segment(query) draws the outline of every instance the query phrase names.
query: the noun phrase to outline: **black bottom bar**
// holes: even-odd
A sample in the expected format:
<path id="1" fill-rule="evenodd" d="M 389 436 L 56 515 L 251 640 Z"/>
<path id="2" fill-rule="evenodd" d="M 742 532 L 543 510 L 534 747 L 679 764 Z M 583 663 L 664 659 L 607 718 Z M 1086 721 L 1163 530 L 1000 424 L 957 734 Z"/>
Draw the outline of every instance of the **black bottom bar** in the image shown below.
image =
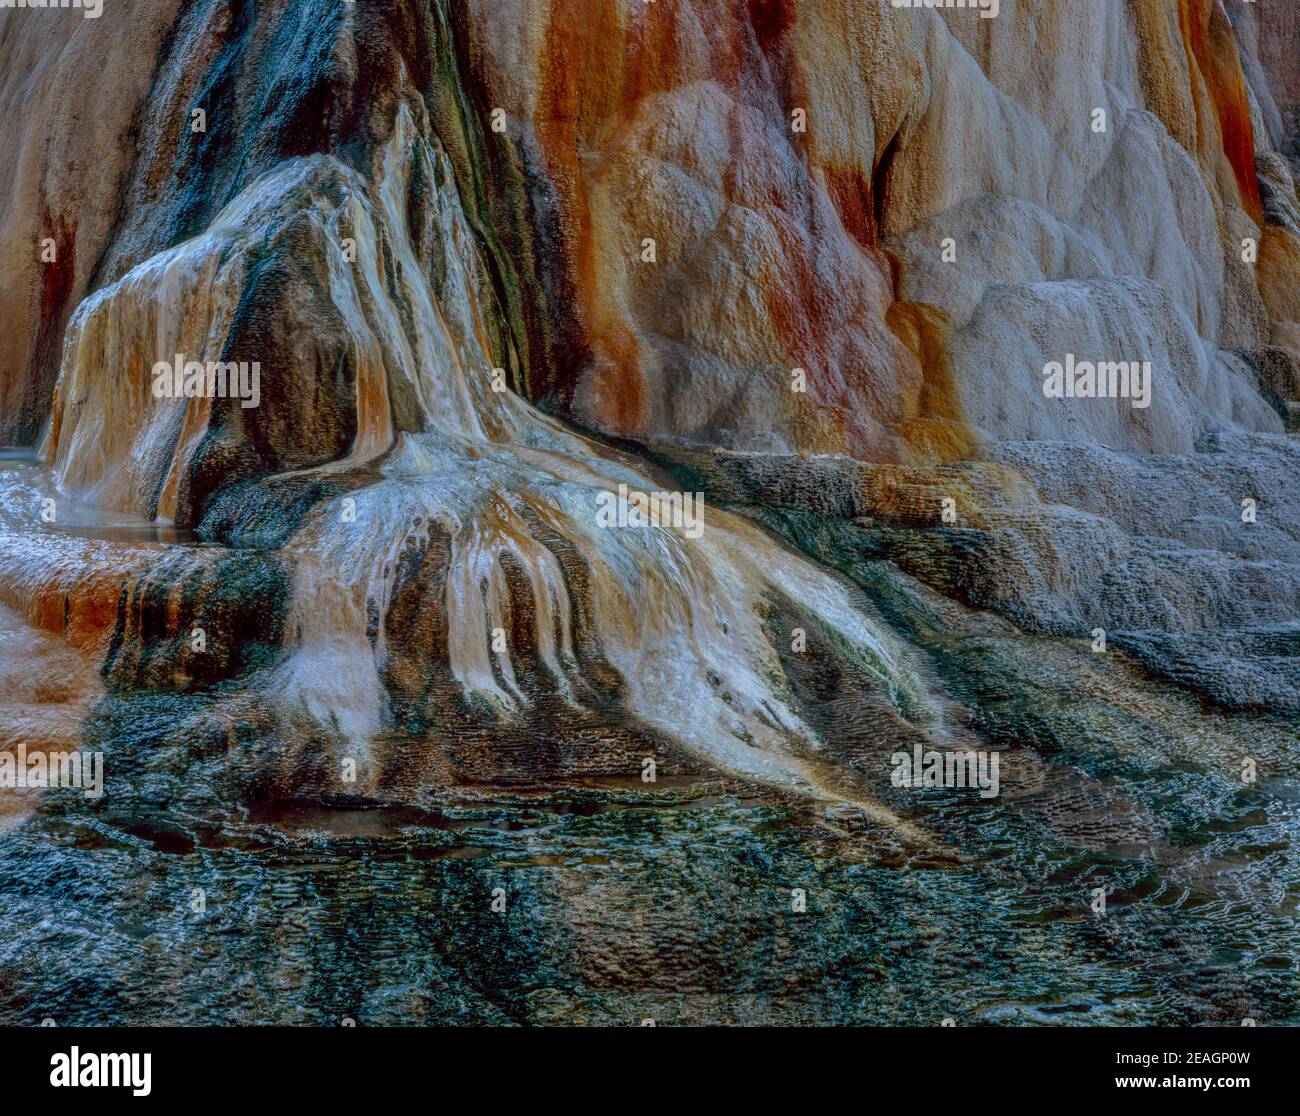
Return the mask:
<path id="1" fill-rule="evenodd" d="M 588 1092 L 606 1082 L 624 1093 L 631 1084 L 698 1098 L 717 1088 L 731 1102 L 752 1089 L 769 1104 L 776 1089 L 812 1099 L 832 1081 L 859 1083 L 864 1103 L 884 1083 L 895 1093 L 931 1100 L 995 1096 L 998 1103 L 1130 1094 L 1185 1102 L 1196 1095 L 1218 1105 L 1287 1088 L 1294 1082 L 1298 1033 L 1286 1028 L 1084 1029 L 1016 1029 L 712 1030 L 708 1032 L 666 1027 L 613 1030 L 510 1030 L 374 1029 L 342 1027 L 334 1029 L 233 1028 L 229 1029 L 8 1029 L 3 1036 L 9 1068 L 4 1094 L 11 1112 L 17 1099 L 93 1101 L 111 1094 L 123 1099 L 305 1101 L 380 1100 L 427 1093 L 445 1102 L 465 1088 L 495 1102 Z"/>

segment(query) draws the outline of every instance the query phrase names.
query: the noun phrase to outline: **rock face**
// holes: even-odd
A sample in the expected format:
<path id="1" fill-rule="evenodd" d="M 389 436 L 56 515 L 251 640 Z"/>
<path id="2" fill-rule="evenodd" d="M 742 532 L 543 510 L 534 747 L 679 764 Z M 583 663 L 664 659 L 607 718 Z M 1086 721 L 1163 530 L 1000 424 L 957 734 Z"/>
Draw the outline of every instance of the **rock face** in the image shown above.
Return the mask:
<path id="1" fill-rule="evenodd" d="M 807 563 L 777 551 L 747 522 L 713 511 L 706 529 L 679 501 L 679 524 L 610 531 L 599 517 L 602 494 L 656 489 L 649 474 L 581 439 L 491 381 L 491 286 L 459 204 L 449 161 L 403 104 L 372 173 L 373 197 L 362 178 L 329 156 L 288 159 L 226 205 L 203 234 L 143 262 L 81 303 L 70 324 L 44 454 L 62 496 L 110 512 L 195 525 L 202 537 L 237 545 L 265 535 L 268 508 L 274 508 L 279 558 L 292 566 L 295 593 L 287 609 L 286 660 L 257 686 L 355 747 L 394 727 L 446 736 L 503 717 L 527 717 L 541 705 L 624 712 L 735 771 L 788 781 L 773 755 L 817 740 L 770 679 L 784 671 L 763 620 L 778 607 L 838 643 L 890 701 L 920 713 L 925 704 L 900 653 L 863 617 L 841 585 Z M 284 493 L 311 484 L 315 501 L 285 533 Z M 141 626 L 121 639 L 170 643 L 186 631 L 173 613 L 160 633 Z M 168 646 L 169 672 L 185 671 L 193 655 Z M 213 399 L 200 395 L 214 366 L 223 378 Z M 260 365 L 277 372 L 261 397 Z M 161 681 L 148 672 L 131 680 L 146 687 Z M 175 354 L 155 376 L 157 353 Z M 151 564 L 142 581 L 167 578 Z"/>
<path id="2" fill-rule="evenodd" d="M 1296 146 L 1300 131 L 1300 34 L 1300 30 L 1283 5 L 1262 6 L 1240 0 L 1230 0 L 1225 5 L 1240 47 L 1242 63 L 1256 109 L 1252 108 L 1252 125 L 1257 133 L 1264 133 L 1256 142 L 1256 156 L 1268 157 L 1273 150 L 1285 155 L 1294 170 L 1300 170 L 1300 149 Z"/>
<path id="3" fill-rule="evenodd" d="M 1204 911 L 1186 918 L 1188 953 L 1227 946 L 1266 963 L 1220 982 L 1150 956 L 1181 924 L 1167 910 L 1136 910 L 1111 982 L 1084 934 L 1049 959 L 1035 921 L 1078 901 L 1039 878 L 1014 932 L 1026 988 L 1008 1021 L 1031 1022 L 1058 968 L 1099 998 L 1079 1020 L 1201 1022 L 1260 1012 L 1295 1021 L 1282 902 L 1295 874 L 1284 808 L 1300 722 L 1300 402 L 1300 36 L 1288 1 L 1142 0 L 911 9 L 876 0 L 429 0 L 401 4 L 139 0 L 126 19 L 109 1 L 99 20 L 69 10 L 0 12 L 0 182 L 14 202 L 0 217 L 0 440 L 16 446 L 0 464 L 0 747 L 103 749 L 111 793 L 89 804 L 0 789 L 14 873 L 45 862 L 70 826 L 113 830 L 187 858 L 226 848 L 235 891 L 318 829 L 340 865 L 428 854 L 429 832 L 516 817 L 542 844 L 466 844 L 530 898 L 517 946 L 538 957 L 523 1021 L 670 1011 L 691 1020 L 929 1022 L 942 1005 L 894 994 L 829 998 L 806 973 L 865 964 L 859 869 L 884 872 L 908 919 L 992 941 L 1000 930 L 967 908 L 908 892 L 914 873 L 1000 858 L 1009 833 L 1032 835 L 989 885 L 1011 897 L 1051 861 L 1085 882 L 1110 865 L 1141 895 L 1198 890 Z M 676 950 L 707 939 L 687 1002 L 664 1006 L 680 975 L 631 931 L 659 883 L 610 890 L 618 918 L 591 915 L 609 881 L 571 858 L 622 863 L 644 852 L 640 796 L 667 810 L 668 889 L 691 892 L 689 850 L 715 881 L 764 858 L 797 875 L 830 858 L 838 921 L 816 942 L 767 953 L 762 902 L 733 897 L 746 943 L 727 945 L 724 914 L 676 912 L 661 929 Z M 387 1020 L 499 1021 L 491 1008 L 402 1000 L 400 990 L 456 978 L 420 967 L 366 975 L 349 1004 L 311 995 L 254 1009 L 288 1022 L 359 1010 Z M 890 756 L 914 748 L 981 749 L 1002 757 L 1005 794 L 966 810 L 891 783 Z M 193 927 L 164 934 L 169 958 L 196 947 L 239 969 L 263 961 L 223 954 L 223 930 Z M 1198 858 L 1208 847 L 1225 864 L 1248 846 L 1276 850 L 1230 887 Z M 385 825 L 323 821 L 330 805 L 398 811 L 423 837 Z M 610 815 L 601 825 L 533 824 L 574 795 Z M 0 1011 L 38 1010 L 4 988 L 28 938 L 0 952 Z M 40 993 L 85 1020 L 70 971 Z M 994 1020 L 996 985 L 963 990 L 964 1011 Z M 107 852 L 86 867 L 103 891 L 125 870 Z M 64 900 L 35 886 L 9 897 L 19 913 Z M 143 1004 L 140 959 L 121 958 L 116 978 Z M 314 933 L 330 944 L 347 900 L 335 893 Z M 548 970 L 563 938 L 582 940 L 584 959 Z M 1254 918 L 1243 927 L 1227 893 L 1240 885 Z M 478 887 L 473 868 L 444 875 L 443 887 Z M 251 1020 L 222 995 L 211 1020 Z"/>
<path id="4" fill-rule="evenodd" d="M 625 436 L 762 451 L 841 452 L 866 460 L 950 457 L 976 437 L 1104 440 L 1123 450 L 1186 452 L 1200 433 L 1224 420 L 1277 431 L 1281 420 L 1261 404 L 1239 351 L 1289 343 L 1294 312 L 1294 185 L 1285 166 L 1270 164 L 1268 189 L 1291 208 L 1264 224 L 1259 180 L 1250 99 L 1231 28 L 1220 4 L 1010 5 L 988 21 L 965 9 L 900 11 L 878 3 L 739 3 L 577 6 L 539 4 L 502 34 L 500 4 L 467 5 L 480 109 L 504 108 L 508 141 L 494 145 L 496 225 L 520 230 L 516 258 L 545 260 L 549 287 L 534 294 L 542 319 L 566 331 L 530 349 L 531 359 L 562 353 L 532 390 L 598 428 Z M 1161 396 L 1155 410 L 1061 408 L 1043 398 L 1036 370 L 1069 352 L 1120 361 L 1128 351 L 1152 360 Z M 1241 262 L 1240 239 L 1262 240 L 1263 267 Z M 794 367 L 808 371 L 808 393 L 789 391 Z M 643 238 L 655 239 L 657 263 L 642 263 Z"/>

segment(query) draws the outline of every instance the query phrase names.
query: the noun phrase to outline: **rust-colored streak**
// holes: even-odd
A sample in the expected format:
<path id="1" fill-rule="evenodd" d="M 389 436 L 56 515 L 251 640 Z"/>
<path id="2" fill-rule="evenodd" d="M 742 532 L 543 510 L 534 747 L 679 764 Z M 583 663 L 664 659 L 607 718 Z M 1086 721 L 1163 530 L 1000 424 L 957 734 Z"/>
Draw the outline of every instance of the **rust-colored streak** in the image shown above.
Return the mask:
<path id="1" fill-rule="evenodd" d="M 753 28 L 760 48 L 765 53 L 770 53 L 794 23 L 795 15 L 793 4 L 788 0 L 747 0 L 750 22 Z"/>
<path id="2" fill-rule="evenodd" d="M 638 102 L 644 97 L 672 89 L 677 85 L 683 67 L 678 44 L 687 33 L 681 28 L 679 13 L 675 6 L 666 6 L 659 12 L 645 12 L 639 20 L 630 20 L 625 30 L 625 57 L 623 83 L 618 90 L 619 104 L 609 106 L 610 115 L 616 112 L 625 119 L 632 117 Z"/>
<path id="3" fill-rule="evenodd" d="M 579 157 L 583 113 L 600 113 L 603 107 L 596 98 L 622 86 L 621 52 L 612 48 L 594 57 L 584 49 L 585 36 L 564 11 L 553 11 L 544 38 L 543 52 L 538 61 L 539 89 L 534 122 L 549 179 L 572 185 L 560 193 L 561 221 L 574 274 L 575 312 L 580 323 L 588 326 L 585 337 L 574 338 L 577 347 L 589 347 L 597 262 L 593 244 L 593 223 L 588 201 L 586 175 Z M 601 29 L 601 41 L 621 41 L 622 35 L 610 2 L 594 0 L 587 14 L 588 25 Z M 577 367 L 572 365 L 557 370 L 561 378 L 556 386 L 566 402 L 571 401 Z"/>
<path id="4" fill-rule="evenodd" d="M 1179 0 L 1180 27 L 1191 73 L 1200 75 L 1210 96 L 1221 137 L 1222 149 L 1234 173 L 1244 207 L 1256 221 L 1262 220 L 1262 204 L 1254 164 L 1254 141 L 1245 82 L 1233 32 L 1218 0 Z M 1200 107 L 1197 103 L 1198 127 L 1204 132 L 1206 121 L 1200 119 Z"/>
<path id="5" fill-rule="evenodd" d="M 640 347 L 636 339 L 619 318 L 611 318 L 599 326 L 593 338 L 593 347 L 610 361 L 618 373 L 614 376 L 604 375 L 601 388 L 601 416 L 610 428 L 636 435 L 644 434 L 647 428 L 649 412 L 645 384 L 641 369 Z"/>
<path id="6" fill-rule="evenodd" d="M 40 314 L 33 343 L 32 366 L 42 378 L 43 383 L 52 383 L 57 372 L 64 328 L 75 281 L 75 249 L 76 225 L 51 216 L 47 210 L 43 215 L 41 238 L 54 240 L 55 260 L 42 263 L 40 273 Z M 43 390 L 40 398 L 47 398 Z"/>
<path id="7" fill-rule="evenodd" d="M 949 355 L 951 327 L 947 312 L 936 306 L 912 302 L 894 302 L 886 311 L 886 323 L 915 356 L 924 373 L 915 404 L 915 416 L 901 425 L 900 433 L 909 446 L 923 457 L 945 463 L 967 456 L 978 440 L 964 418 Z"/>
<path id="8" fill-rule="evenodd" d="M 827 187 L 845 228 L 863 249 L 874 255 L 878 239 L 871 188 L 860 169 L 855 167 L 843 168 L 826 166 Z"/>

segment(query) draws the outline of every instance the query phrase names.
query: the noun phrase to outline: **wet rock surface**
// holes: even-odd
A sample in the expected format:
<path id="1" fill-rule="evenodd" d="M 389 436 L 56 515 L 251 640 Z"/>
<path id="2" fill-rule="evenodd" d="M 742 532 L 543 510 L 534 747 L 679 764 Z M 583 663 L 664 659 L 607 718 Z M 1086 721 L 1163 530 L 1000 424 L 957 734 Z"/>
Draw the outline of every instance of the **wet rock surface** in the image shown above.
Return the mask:
<path id="1" fill-rule="evenodd" d="M 852 526 L 785 521 L 817 549 L 835 547 L 881 609 L 925 647 L 977 737 L 1002 756 L 1001 795 L 888 787 L 887 749 L 869 746 L 857 759 L 906 828 L 845 805 L 817 804 L 685 770 L 654 787 L 626 778 L 417 793 L 406 806 L 335 796 L 228 804 L 229 755 L 162 744 L 144 726 L 177 719 L 178 709 L 136 699 L 134 732 L 109 734 L 110 769 L 122 774 L 93 808 L 59 792 L 0 847 L 4 883 L 0 984 L 6 1018 L 19 1023 L 50 1016 L 62 1023 L 357 1023 L 752 1024 L 1101 1024 L 1296 1023 L 1294 959 L 1300 882 L 1290 837 L 1295 821 L 1294 724 L 1209 713 L 1191 698 L 1152 684 L 1117 651 L 1104 666 L 1084 645 L 1023 635 L 935 596 L 883 563 L 852 559 Z M 1259 781 L 1245 786 L 1238 775 L 1243 756 L 1258 760 Z M 1107 915 L 1090 910 L 1093 888 L 1108 888 Z"/>

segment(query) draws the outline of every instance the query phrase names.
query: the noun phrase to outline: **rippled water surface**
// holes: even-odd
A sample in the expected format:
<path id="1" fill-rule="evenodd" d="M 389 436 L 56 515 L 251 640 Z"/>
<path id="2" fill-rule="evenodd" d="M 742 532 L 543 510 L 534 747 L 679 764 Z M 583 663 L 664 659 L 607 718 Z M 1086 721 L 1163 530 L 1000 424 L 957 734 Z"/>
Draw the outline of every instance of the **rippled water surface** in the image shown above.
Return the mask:
<path id="1" fill-rule="evenodd" d="M 1112 778 L 1075 757 L 1075 785 L 989 802 L 940 791 L 919 793 L 910 813 L 936 840 L 916 845 L 849 809 L 790 802 L 751 788 L 705 782 L 653 789 L 608 785 L 475 794 L 416 806 L 384 807 L 343 800 L 283 801 L 232 812 L 185 801 L 176 780 L 156 774 L 92 807 L 69 790 L 48 794 L 39 813 L 0 841 L 0 1001 L 8 1021 L 234 1023 L 415 1023 L 564 1022 L 933 1023 L 948 1016 L 963 1024 L 1296 1022 L 1296 905 L 1300 898 L 1292 842 L 1297 821 L 1294 788 L 1220 788 L 1178 765 L 1148 771 L 1142 824 L 1102 807 L 1082 822 L 1068 807 L 1089 778 Z M 1104 918 L 1088 909 L 1089 891 L 1099 883 L 1113 889 Z M 794 888 L 806 893 L 806 912 L 791 911 Z M 504 890 L 505 913 L 491 909 L 497 888 Z M 1062 837 L 1044 832 L 1059 814 Z"/>

